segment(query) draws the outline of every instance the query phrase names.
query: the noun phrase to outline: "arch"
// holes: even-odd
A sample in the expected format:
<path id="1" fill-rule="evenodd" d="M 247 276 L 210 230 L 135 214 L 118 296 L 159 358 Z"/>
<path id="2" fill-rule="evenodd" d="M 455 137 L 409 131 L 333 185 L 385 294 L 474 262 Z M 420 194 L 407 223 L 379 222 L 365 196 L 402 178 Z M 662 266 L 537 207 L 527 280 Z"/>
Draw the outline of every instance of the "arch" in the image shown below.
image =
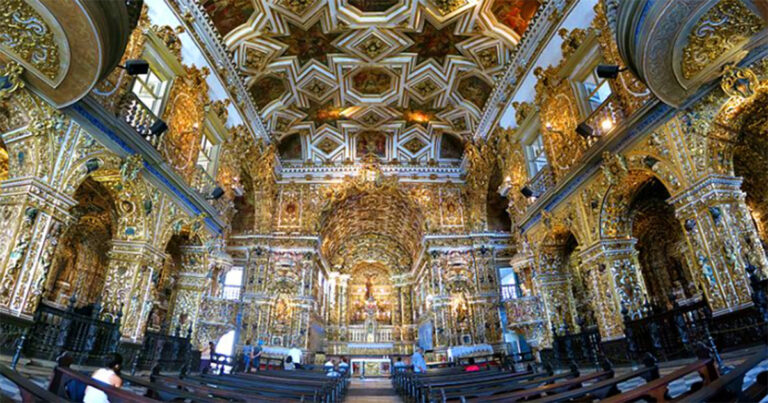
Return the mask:
<path id="1" fill-rule="evenodd" d="M 675 216 L 675 208 L 666 202 L 670 195 L 666 188 L 656 178 L 651 178 L 640 186 L 630 203 L 629 210 L 630 214 L 631 236 L 638 241 L 634 245 L 637 252 L 637 260 L 646 286 L 647 294 L 651 302 L 659 306 L 673 307 L 668 294 L 673 292 L 679 300 L 696 294 L 693 276 L 686 267 L 685 255 L 687 247 L 681 225 Z"/>
<path id="2" fill-rule="evenodd" d="M 512 222 L 508 210 L 509 202 L 507 198 L 501 195 L 498 191 L 503 181 L 502 173 L 498 164 L 494 164 L 494 168 L 489 178 L 486 200 L 486 221 L 488 230 L 496 232 L 496 231 L 511 232 Z"/>
<path id="3" fill-rule="evenodd" d="M 768 119 L 764 111 L 768 108 L 768 80 L 762 80 L 751 95 L 747 97 L 734 96 L 723 101 L 723 96 L 714 98 L 714 102 L 724 101 L 706 130 L 707 162 L 707 169 L 711 172 L 732 176 L 738 176 L 743 178 L 741 189 L 746 193 L 745 201 L 761 239 L 765 242 L 768 238 L 768 191 L 764 185 L 768 179 L 768 142 L 765 137 L 768 130 Z M 698 129 L 694 124 L 694 130 Z"/>
<path id="4" fill-rule="evenodd" d="M 352 268 L 357 261 L 377 261 L 385 264 L 398 271 L 409 270 L 421 249 L 421 243 L 425 229 L 425 219 L 420 207 L 410 196 L 401 189 L 394 178 L 382 178 L 375 167 L 369 182 L 364 175 L 340 188 L 331 191 L 319 221 L 320 232 L 322 240 L 321 253 L 334 266 Z"/>
<path id="5" fill-rule="evenodd" d="M 648 153 L 635 153 L 623 158 L 626 162 L 626 170 L 618 175 L 619 182 L 609 185 L 602 199 L 599 222 L 599 234 L 601 239 L 623 237 L 628 237 L 631 231 L 629 224 L 629 202 L 641 186 L 649 179 L 655 178 L 661 182 L 670 194 L 674 195 L 683 189 L 682 174 L 676 171 L 671 164 L 661 157 Z M 609 161 L 603 164 L 611 164 Z"/>
<path id="6" fill-rule="evenodd" d="M 65 232 L 58 244 L 52 261 L 51 272 L 46 285 L 46 298 L 65 306 L 70 298 L 76 297 L 78 307 L 94 304 L 100 299 L 108 268 L 108 255 L 117 227 L 118 215 L 113 198 L 103 185 L 89 178 L 79 186 L 74 195 L 77 204 L 71 209 L 71 214 L 77 219 Z"/>

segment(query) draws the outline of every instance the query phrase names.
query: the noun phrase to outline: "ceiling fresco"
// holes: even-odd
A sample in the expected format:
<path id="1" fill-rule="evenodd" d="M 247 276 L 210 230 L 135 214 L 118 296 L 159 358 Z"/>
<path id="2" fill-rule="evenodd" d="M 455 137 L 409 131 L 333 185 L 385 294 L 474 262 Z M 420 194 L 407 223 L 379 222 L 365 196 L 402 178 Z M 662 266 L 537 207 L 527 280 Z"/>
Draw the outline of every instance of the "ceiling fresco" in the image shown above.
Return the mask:
<path id="1" fill-rule="evenodd" d="M 371 153 L 388 164 L 456 167 L 462 153 L 440 151 L 442 134 L 450 133 L 461 139 L 471 133 L 493 89 L 494 80 L 503 70 L 522 34 L 540 6 L 539 0 L 489 0 L 476 2 L 465 0 L 278 0 L 203 0 L 202 5 L 233 54 L 264 120 L 276 141 L 288 139 L 296 146 L 291 134 L 299 133 L 301 152 L 280 155 L 283 166 L 300 167 L 307 164 L 329 166 L 354 163 Z"/>

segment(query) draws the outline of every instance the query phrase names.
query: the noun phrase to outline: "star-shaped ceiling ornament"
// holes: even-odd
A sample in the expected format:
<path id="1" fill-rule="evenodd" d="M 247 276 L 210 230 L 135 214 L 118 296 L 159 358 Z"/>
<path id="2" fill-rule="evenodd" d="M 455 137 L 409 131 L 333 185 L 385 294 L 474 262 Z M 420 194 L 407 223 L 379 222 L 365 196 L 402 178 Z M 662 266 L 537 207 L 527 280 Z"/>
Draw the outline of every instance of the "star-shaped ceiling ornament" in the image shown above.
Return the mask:
<path id="1" fill-rule="evenodd" d="M 338 53 L 337 48 L 331 43 L 340 35 L 337 33 L 324 33 L 319 20 L 307 30 L 304 30 L 300 27 L 289 22 L 290 27 L 290 35 L 277 38 L 288 46 L 282 56 L 292 56 L 296 57 L 302 67 L 308 62 L 313 59 L 327 65 L 327 55 L 330 53 Z"/>
<path id="2" fill-rule="evenodd" d="M 328 103 L 322 104 L 314 102 L 310 102 L 309 107 L 305 108 L 298 108 L 307 115 L 303 120 L 314 122 L 316 128 L 324 124 L 328 124 L 337 127 L 337 121 L 345 118 L 341 113 L 343 109 L 335 106 L 331 100 Z"/>
<path id="3" fill-rule="evenodd" d="M 463 41 L 468 35 L 459 34 L 459 35 L 454 34 L 456 27 L 456 22 L 446 26 L 441 29 L 437 29 L 427 18 L 423 24 L 423 28 L 422 32 L 412 32 L 407 34 L 413 42 L 413 45 L 406 49 L 406 53 L 417 53 L 417 65 L 431 58 L 441 65 L 444 65 L 447 56 L 452 55 L 462 56 L 455 45 Z"/>

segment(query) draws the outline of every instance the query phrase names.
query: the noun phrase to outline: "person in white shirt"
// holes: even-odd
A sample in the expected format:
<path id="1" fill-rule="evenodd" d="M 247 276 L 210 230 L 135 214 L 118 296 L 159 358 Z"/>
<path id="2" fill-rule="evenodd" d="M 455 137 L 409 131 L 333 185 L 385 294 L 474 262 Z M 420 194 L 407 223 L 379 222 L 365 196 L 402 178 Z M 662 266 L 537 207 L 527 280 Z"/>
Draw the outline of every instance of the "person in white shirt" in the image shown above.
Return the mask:
<path id="1" fill-rule="evenodd" d="M 284 370 L 288 371 L 292 371 L 296 369 L 296 367 L 293 361 L 292 356 L 289 355 L 285 357 L 285 358 L 283 366 L 284 366 Z"/>
<path id="2" fill-rule="evenodd" d="M 119 388 L 121 387 L 123 382 L 119 375 L 120 369 L 123 361 L 122 356 L 118 354 L 114 354 L 113 358 L 109 363 L 106 368 L 102 368 L 98 369 L 93 373 L 92 378 L 105 384 Z M 109 403 L 108 396 L 102 391 L 95 387 L 87 386 L 84 393 L 83 402 L 86 403 Z"/>
<path id="3" fill-rule="evenodd" d="M 296 368 L 301 368 L 301 359 L 302 353 L 300 349 L 298 349 L 295 345 L 290 348 L 287 354 L 292 357 L 293 364 L 294 364 Z"/>

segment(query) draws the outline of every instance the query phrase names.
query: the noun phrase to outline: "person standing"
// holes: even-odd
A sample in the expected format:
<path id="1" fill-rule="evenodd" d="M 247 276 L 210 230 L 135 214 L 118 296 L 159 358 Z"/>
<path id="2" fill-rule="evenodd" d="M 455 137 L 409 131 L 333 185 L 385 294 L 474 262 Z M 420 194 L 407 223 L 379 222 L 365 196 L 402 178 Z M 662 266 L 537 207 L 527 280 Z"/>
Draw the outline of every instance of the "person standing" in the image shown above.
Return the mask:
<path id="1" fill-rule="evenodd" d="M 414 373 L 426 373 L 427 369 L 426 363 L 423 354 L 423 350 L 421 347 L 417 347 L 411 358 L 411 362 L 414 368 Z"/>
<path id="2" fill-rule="evenodd" d="M 251 344 L 250 338 L 243 347 L 242 354 L 243 352 L 244 366 L 244 372 L 249 374 L 251 366 L 251 362 L 253 358 L 253 348 L 254 348 Z"/>
<path id="3" fill-rule="evenodd" d="M 200 373 L 207 373 L 210 369 L 212 358 L 215 354 L 215 344 L 211 341 L 207 345 L 201 352 L 200 367 L 199 369 Z"/>
<path id="4" fill-rule="evenodd" d="M 123 360 L 120 354 L 115 353 L 111 360 L 108 364 L 106 368 L 97 369 L 92 375 L 92 379 L 114 387 L 121 388 L 123 382 L 119 375 Z M 102 391 L 95 387 L 87 386 L 83 398 L 83 403 L 108 403 L 109 401 L 108 396 Z"/>
<path id="5" fill-rule="evenodd" d="M 259 340 L 256 345 L 252 350 L 252 359 L 253 365 L 256 369 L 256 371 L 260 371 L 260 358 L 263 352 L 263 341 Z"/>

